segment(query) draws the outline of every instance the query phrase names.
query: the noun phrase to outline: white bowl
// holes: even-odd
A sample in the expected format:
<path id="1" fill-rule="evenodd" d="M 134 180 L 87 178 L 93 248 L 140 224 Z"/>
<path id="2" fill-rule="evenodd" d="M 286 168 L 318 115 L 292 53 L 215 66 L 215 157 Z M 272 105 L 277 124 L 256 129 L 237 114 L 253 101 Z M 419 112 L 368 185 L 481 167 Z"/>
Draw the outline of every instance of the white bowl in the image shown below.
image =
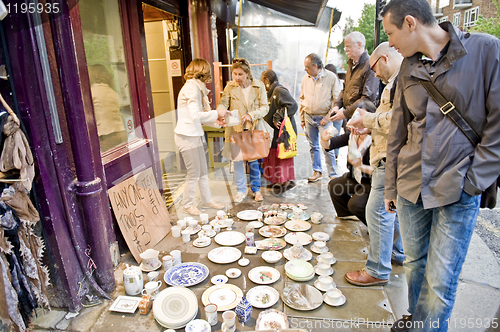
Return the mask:
<path id="1" fill-rule="evenodd" d="M 282 257 L 282 255 L 280 252 L 276 251 L 266 251 L 262 253 L 262 257 L 266 262 L 271 264 L 274 263 L 278 262 Z"/>

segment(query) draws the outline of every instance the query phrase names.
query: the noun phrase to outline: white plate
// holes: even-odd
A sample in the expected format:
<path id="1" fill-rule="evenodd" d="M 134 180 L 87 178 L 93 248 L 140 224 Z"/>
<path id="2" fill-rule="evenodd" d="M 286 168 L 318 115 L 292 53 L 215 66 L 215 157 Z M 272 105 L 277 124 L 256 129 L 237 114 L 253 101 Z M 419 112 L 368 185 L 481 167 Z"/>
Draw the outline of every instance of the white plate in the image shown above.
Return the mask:
<path id="1" fill-rule="evenodd" d="M 205 320 L 201 319 L 195 319 L 188 323 L 185 328 L 185 332 L 209 332 L 211 331 L 211 327 L 209 323 Z"/>
<path id="2" fill-rule="evenodd" d="M 260 241 L 255 241 L 256 247 L 260 250 L 279 250 L 287 246 L 285 240 L 278 238 L 268 238 Z"/>
<path id="3" fill-rule="evenodd" d="M 272 264 L 276 263 L 284 256 L 278 251 L 264 251 L 261 256 L 267 263 Z"/>
<path id="4" fill-rule="evenodd" d="M 289 323 L 286 315 L 284 312 L 274 309 L 269 309 L 260 313 L 256 323 L 255 330 L 278 331 L 284 330 L 289 328 Z"/>
<path id="5" fill-rule="evenodd" d="M 311 280 L 316 276 L 315 273 L 314 273 L 307 277 L 303 278 L 297 278 L 285 272 L 287 277 L 292 280 L 300 282 L 305 282 Z"/>
<path id="6" fill-rule="evenodd" d="M 149 268 L 147 267 L 141 262 L 140 266 L 139 266 L 142 271 L 145 272 L 150 272 L 154 271 L 158 269 L 162 266 L 162 262 L 160 261 L 159 261 L 156 267 L 152 268 Z"/>
<path id="7" fill-rule="evenodd" d="M 236 248 L 230 247 L 219 247 L 214 249 L 213 249 L 209 252 L 207 257 L 211 261 L 215 263 L 222 264 L 226 264 L 231 263 L 236 261 L 240 258 L 242 254 L 240 250 Z"/>
<path id="8" fill-rule="evenodd" d="M 268 225 L 281 225 L 286 222 L 286 219 L 281 217 L 275 216 L 273 217 L 268 217 L 264 219 L 264 223 Z"/>
<path id="9" fill-rule="evenodd" d="M 118 296 L 109 309 L 111 311 L 127 313 L 134 313 L 137 308 L 139 303 L 142 298 L 138 297 L 126 296 L 120 295 L 122 296 Z"/>
<path id="10" fill-rule="evenodd" d="M 330 240 L 330 236 L 327 233 L 323 232 L 316 232 L 312 234 L 313 239 L 317 241 L 325 241 L 325 242 Z"/>
<path id="11" fill-rule="evenodd" d="M 310 249 L 311 249 L 312 252 L 319 254 L 325 253 L 329 251 L 329 248 L 325 246 L 324 248 L 320 249 L 318 248 L 314 245 L 312 245 Z"/>
<path id="12" fill-rule="evenodd" d="M 302 220 L 298 219 L 294 219 L 296 220 L 293 220 L 286 222 L 284 226 L 289 230 L 293 232 L 307 231 L 308 230 L 311 228 L 311 224 L 309 222 Z"/>
<path id="13" fill-rule="evenodd" d="M 300 219 L 305 220 L 311 219 L 310 218 L 310 217 L 307 213 L 303 212 L 303 213 L 300 218 Z M 288 215 L 288 219 L 295 219 L 294 215 L 293 213 L 289 213 Z"/>
<path id="14" fill-rule="evenodd" d="M 257 229 L 263 226 L 264 224 L 262 222 L 258 221 L 253 221 L 248 224 L 248 225 L 254 228 L 255 229 Z"/>
<path id="15" fill-rule="evenodd" d="M 317 308 L 322 305 L 323 301 L 323 297 L 320 291 L 314 287 L 306 284 L 292 283 L 283 289 L 281 296 L 282 299 L 285 304 L 293 309 L 298 310 L 312 310 Z"/>
<path id="16" fill-rule="evenodd" d="M 335 282 L 333 282 L 331 283 L 329 288 L 325 288 L 321 286 L 318 280 L 317 279 L 314 283 L 314 286 L 319 290 L 325 292 L 332 290 L 336 288 L 336 286 Z"/>
<path id="17" fill-rule="evenodd" d="M 339 300 L 340 301 L 334 302 L 330 301 L 326 296 L 326 292 L 323 296 L 323 299 L 325 303 L 331 306 L 342 306 L 346 301 L 346 297 L 343 295 L 342 294 Z"/>
<path id="18" fill-rule="evenodd" d="M 241 274 L 242 273 L 240 269 L 236 268 L 229 268 L 225 273 L 227 277 L 233 279 L 238 278 Z"/>
<path id="19" fill-rule="evenodd" d="M 308 277 L 315 272 L 314 267 L 309 263 L 303 260 L 294 259 L 296 260 L 291 260 L 285 264 L 285 270 L 287 274 L 299 279 L 306 278 Z"/>
<path id="20" fill-rule="evenodd" d="M 246 298 L 250 303 L 253 307 L 262 309 L 263 308 L 268 308 L 274 305 L 278 301 L 280 297 L 278 291 L 272 287 L 268 286 L 257 286 L 250 289 L 246 294 Z"/>
<path id="21" fill-rule="evenodd" d="M 227 231 L 220 233 L 215 236 L 214 240 L 217 244 L 225 246 L 235 246 L 240 244 L 246 241 L 246 237 L 243 233 L 235 231 Z"/>
<path id="22" fill-rule="evenodd" d="M 257 284 L 271 284 L 279 280 L 280 278 L 280 272 L 274 268 L 266 266 L 260 266 L 252 269 L 248 272 L 248 276 L 251 281 Z"/>
<path id="23" fill-rule="evenodd" d="M 155 319 L 168 328 L 178 328 L 182 327 L 195 317 L 198 311 L 198 301 L 196 296 L 193 291 L 185 287 L 177 286 L 169 287 L 159 293 L 153 303 L 153 311 Z"/>
<path id="24" fill-rule="evenodd" d="M 195 239 L 193 242 L 193 246 L 200 248 L 206 247 L 210 245 L 212 241 L 210 238 L 211 237 L 207 237 L 208 240 L 204 242 L 200 242 L 199 238 Z"/>
<path id="25" fill-rule="evenodd" d="M 303 254 L 299 257 L 295 257 L 292 253 L 292 248 L 289 248 L 284 250 L 283 255 L 287 260 L 291 260 L 298 259 L 302 260 L 307 261 L 311 260 L 313 256 L 311 252 L 307 249 L 304 248 L 304 250 Z"/>
<path id="26" fill-rule="evenodd" d="M 238 213 L 237 212 L 237 217 L 242 220 L 250 221 L 252 220 L 256 220 L 264 215 L 263 214 L 263 213 L 257 210 L 245 210 Z"/>
<path id="27" fill-rule="evenodd" d="M 211 282 L 215 285 L 224 284 L 228 282 L 228 277 L 224 275 L 217 275 L 211 278 Z"/>
<path id="28" fill-rule="evenodd" d="M 193 228 L 187 227 L 189 228 L 185 228 L 190 231 L 190 235 L 196 234 L 198 232 L 202 229 L 201 226 L 202 225 L 197 224 L 199 225 L 197 225 Z"/>
<path id="29" fill-rule="evenodd" d="M 322 273 L 321 271 L 320 273 L 317 267 L 314 268 L 315 273 L 321 276 L 326 275 L 332 275 L 334 272 L 333 268 L 330 267 L 327 272 Z"/>
<path id="30" fill-rule="evenodd" d="M 291 232 L 293 233 L 288 233 L 284 238 L 285 241 L 290 244 L 293 245 L 297 243 L 301 244 L 303 246 L 307 245 L 312 242 L 312 238 L 309 234 L 302 232 Z"/>
<path id="31" fill-rule="evenodd" d="M 238 287 L 234 285 L 230 284 L 223 284 L 209 287 L 202 295 L 202 302 L 205 306 L 210 303 L 217 304 L 217 311 L 224 311 L 232 309 L 236 307 L 241 300 L 243 296 L 242 290 Z"/>
<path id="32" fill-rule="evenodd" d="M 281 226 L 269 226 L 269 225 L 263 227 L 259 229 L 259 234 L 264 237 L 280 237 L 284 236 L 287 232 L 285 228 Z"/>
<path id="33" fill-rule="evenodd" d="M 242 259 L 238 260 L 238 264 L 243 267 L 249 265 L 250 261 L 246 258 L 240 258 Z"/>

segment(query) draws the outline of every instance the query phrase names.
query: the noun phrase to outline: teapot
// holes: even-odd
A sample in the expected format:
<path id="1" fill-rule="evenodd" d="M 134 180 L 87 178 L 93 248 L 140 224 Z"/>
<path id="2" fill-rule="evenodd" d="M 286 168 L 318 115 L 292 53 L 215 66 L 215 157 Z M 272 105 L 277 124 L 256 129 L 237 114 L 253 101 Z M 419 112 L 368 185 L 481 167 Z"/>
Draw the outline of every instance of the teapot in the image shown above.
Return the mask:
<path id="1" fill-rule="evenodd" d="M 123 272 L 123 281 L 126 293 L 131 296 L 136 295 L 140 293 L 143 287 L 143 278 L 141 269 L 137 266 L 131 266 L 127 265 L 127 268 Z"/>

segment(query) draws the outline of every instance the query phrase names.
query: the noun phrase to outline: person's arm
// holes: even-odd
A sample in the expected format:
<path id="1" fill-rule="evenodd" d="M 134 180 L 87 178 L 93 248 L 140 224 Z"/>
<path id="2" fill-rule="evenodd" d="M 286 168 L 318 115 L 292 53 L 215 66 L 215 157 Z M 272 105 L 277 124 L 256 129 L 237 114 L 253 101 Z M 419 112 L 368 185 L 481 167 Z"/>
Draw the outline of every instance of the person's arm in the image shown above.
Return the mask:
<path id="1" fill-rule="evenodd" d="M 276 94 L 278 101 L 279 109 L 286 107 L 288 117 L 292 117 L 296 114 L 298 107 L 297 103 L 286 88 L 282 87 L 278 87 L 275 89 L 279 89 L 277 94 Z"/>
<path id="2" fill-rule="evenodd" d="M 362 120 L 363 126 L 368 129 L 372 131 L 376 131 L 382 134 L 387 135 L 389 132 L 392 115 L 392 109 L 387 112 L 379 113 L 373 113 L 367 112 L 363 115 Z"/>
<path id="3" fill-rule="evenodd" d="M 373 71 L 367 66 L 367 70 L 364 74 L 361 83 L 363 87 L 362 91 L 361 96 L 358 100 L 365 100 L 370 101 L 375 104 L 378 93 L 379 79 L 375 77 Z M 353 103 L 344 110 L 344 115 L 347 119 L 351 118 L 355 110 L 355 103 Z"/>
<path id="4" fill-rule="evenodd" d="M 484 50 L 487 54 L 482 72 L 485 76 L 484 81 L 486 116 L 484 129 L 481 134 L 481 142 L 475 147 L 474 157 L 465 177 L 464 191 L 470 195 L 479 195 L 484 190 L 494 183 L 499 175 L 500 153 L 500 136 L 498 133 L 500 129 L 500 62 L 498 58 L 500 51 L 500 42 L 491 40 L 490 43 L 484 45 Z"/>
<path id="5" fill-rule="evenodd" d="M 215 122 L 218 117 L 218 114 L 216 110 L 213 110 L 206 112 L 203 109 L 202 93 L 198 87 L 193 84 L 188 83 L 185 87 L 185 95 L 187 99 L 186 103 L 191 119 L 194 123 L 198 122 L 203 124 L 204 123 L 211 123 Z"/>
<path id="6" fill-rule="evenodd" d="M 265 89 L 265 87 L 263 83 L 259 81 L 253 81 L 260 83 L 259 86 L 259 93 L 257 107 L 256 109 L 252 110 L 248 113 L 251 117 L 253 122 L 259 119 L 262 119 L 269 111 L 269 106 L 267 98 L 267 93 Z"/>
<path id="7" fill-rule="evenodd" d="M 304 129 L 305 123 L 305 115 L 304 115 L 306 107 L 306 103 L 305 99 L 304 90 L 305 81 L 307 76 L 305 76 L 302 81 L 300 96 L 299 114 L 301 125 Z"/>
<path id="8" fill-rule="evenodd" d="M 346 146 L 348 145 L 350 131 L 346 131 L 344 134 L 335 136 L 330 139 L 329 142 L 329 148 L 324 150 L 328 151 Z"/>

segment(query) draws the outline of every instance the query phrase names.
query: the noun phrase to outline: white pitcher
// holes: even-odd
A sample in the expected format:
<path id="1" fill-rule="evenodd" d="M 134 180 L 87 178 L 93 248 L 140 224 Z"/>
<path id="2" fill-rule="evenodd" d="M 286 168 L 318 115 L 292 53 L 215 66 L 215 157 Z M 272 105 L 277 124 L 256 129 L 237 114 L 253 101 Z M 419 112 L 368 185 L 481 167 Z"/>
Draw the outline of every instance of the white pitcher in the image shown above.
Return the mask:
<path id="1" fill-rule="evenodd" d="M 127 268 L 123 271 L 123 281 L 126 293 L 131 296 L 139 294 L 142 290 L 143 286 L 143 280 L 142 273 L 141 269 L 137 266 L 128 266 L 127 264 Z"/>

